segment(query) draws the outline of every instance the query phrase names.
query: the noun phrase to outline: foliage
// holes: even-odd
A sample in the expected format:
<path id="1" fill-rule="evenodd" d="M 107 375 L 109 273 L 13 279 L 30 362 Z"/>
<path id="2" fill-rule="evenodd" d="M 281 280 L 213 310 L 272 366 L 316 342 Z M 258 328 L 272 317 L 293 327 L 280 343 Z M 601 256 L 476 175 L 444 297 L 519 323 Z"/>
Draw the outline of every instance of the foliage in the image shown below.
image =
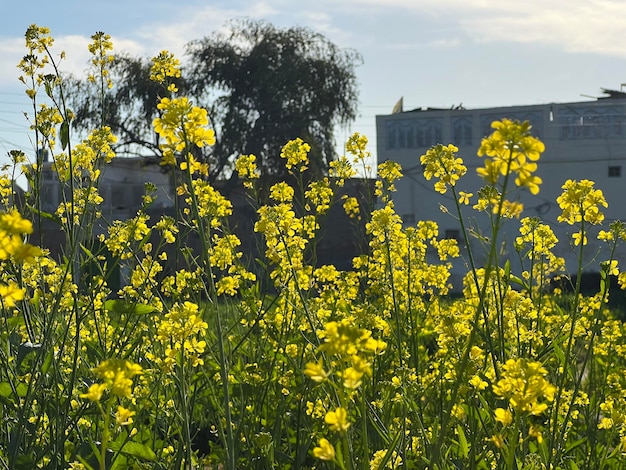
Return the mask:
<path id="1" fill-rule="evenodd" d="M 612 255 L 601 263 L 598 293 L 581 295 L 582 261 L 587 239 L 594 236 L 609 246 L 611 255 L 626 238 L 626 225 L 617 221 L 598 231 L 607 202 L 591 181 L 566 181 L 559 201 L 563 222 L 577 227 L 571 243 L 581 260 L 570 293 L 548 288 L 555 275 L 567 277 L 562 259 L 553 254 L 558 241 L 549 226 L 536 219 L 523 218 L 517 191 L 539 192 L 541 181 L 534 175 L 543 147 L 526 123 L 500 120 L 478 150 L 486 162 L 479 170 L 486 183 L 476 196 L 460 190 L 467 168 L 454 146 L 435 146 L 420 158 L 439 193 L 453 193 L 465 243 L 439 237 L 437 224 L 425 220 L 406 228 L 393 207 L 394 182 L 401 177 L 401 167 L 392 161 L 379 165 L 376 192 L 379 202 L 366 224 L 368 247 L 349 271 L 315 263 L 315 243 L 323 218 L 332 204 L 342 203 L 349 216 L 363 215 L 358 202 L 336 198 L 337 191 L 367 157 L 367 139 L 356 133 L 345 145 L 352 157 L 333 161 L 328 178 L 305 182 L 311 148 L 301 139 L 290 140 L 280 153 L 301 192 L 280 181 L 269 190 L 270 202 L 258 206 L 255 231 L 262 235 L 264 249 L 256 275 L 244 264 L 238 238 L 227 227 L 233 205 L 207 181 L 208 167 L 194 158 L 194 149 L 214 142 L 205 111 L 176 93 L 177 62 L 168 54 L 153 62 L 151 76 L 162 88 L 159 118 L 154 123 L 165 159 L 176 160 L 175 177 L 180 206 L 175 218 L 164 216 L 152 221 L 146 212 L 153 196 L 145 195 L 145 206 L 130 220 L 111 222 L 94 242 L 94 231 L 107 222 L 98 214 L 104 202 L 97 192 L 101 172 L 114 157 L 110 128 L 100 125 L 83 142 L 73 142 L 73 116 L 63 104 L 64 82 L 59 76 L 49 30 L 32 25 L 26 34 L 28 53 L 19 65 L 34 105 L 33 130 L 39 148 L 49 149 L 59 184 L 67 198 L 53 215 L 40 211 L 42 161 L 22 167 L 31 181 L 29 204 L 23 215 L 11 206 L 11 182 L 5 174 L 0 180 L 0 195 L 8 210 L 0 215 L 0 403 L 4 425 L 0 429 L 0 464 L 5 468 L 259 468 L 440 468 L 561 468 L 623 468 L 626 460 L 626 353 L 624 324 L 612 318 L 607 307 L 611 278 L 625 288 L 626 278 Z M 28 241 L 34 225 L 45 219 L 55 219 L 66 235 L 64 257 L 57 261 Z M 524 267 L 516 274 L 498 250 L 503 219 L 519 219 L 519 235 L 513 242 Z M 486 217 L 493 228 L 482 266 L 477 266 L 467 238 L 473 231 L 467 220 Z M 96 83 L 107 83 L 110 43 L 105 34 L 92 37 Z M 236 168 L 252 198 L 260 190 L 255 155 L 239 157 Z M 462 255 L 469 264 L 461 296 L 448 296 L 451 262 Z M 114 292 L 109 285 L 110 276 L 121 263 L 131 271 L 128 284 Z M 186 260 L 168 272 L 168 246 Z M 43 87 L 52 103 L 38 107 L 38 88 Z M 190 234 L 198 238 L 201 249 L 194 251 L 184 244 Z M 16 169 L 25 162 L 25 154 L 11 152 Z M 271 295 L 258 288 L 267 280 L 274 286 Z"/>
<path id="2" fill-rule="evenodd" d="M 301 137 L 312 146 L 310 157 L 311 173 L 317 177 L 327 173 L 329 162 L 336 158 L 334 131 L 336 125 L 347 123 L 355 118 L 358 93 L 355 70 L 361 59 L 356 52 L 339 48 L 322 35 L 301 27 L 281 29 L 262 21 L 240 20 L 228 24 L 228 33 L 217 33 L 187 44 L 186 80 L 178 78 L 172 81 L 196 103 L 204 103 L 216 134 L 215 146 L 193 150 L 196 159 L 210 164 L 210 179 L 231 175 L 233 160 L 242 153 L 257 155 L 257 166 L 263 174 L 285 175 L 285 168 L 278 157 L 284 143 L 295 137 Z M 151 61 L 120 55 L 111 58 L 110 75 L 114 80 L 110 90 L 97 90 L 76 79 L 70 80 L 70 102 L 77 115 L 76 124 L 85 131 L 98 123 L 104 109 L 104 121 L 120 139 L 115 151 L 136 154 L 159 154 L 158 135 L 151 130 L 152 120 L 159 115 L 156 105 L 162 93 L 160 88 L 150 77 Z M 99 106 L 98 94 L 104 91 L 104 108 Z"/>

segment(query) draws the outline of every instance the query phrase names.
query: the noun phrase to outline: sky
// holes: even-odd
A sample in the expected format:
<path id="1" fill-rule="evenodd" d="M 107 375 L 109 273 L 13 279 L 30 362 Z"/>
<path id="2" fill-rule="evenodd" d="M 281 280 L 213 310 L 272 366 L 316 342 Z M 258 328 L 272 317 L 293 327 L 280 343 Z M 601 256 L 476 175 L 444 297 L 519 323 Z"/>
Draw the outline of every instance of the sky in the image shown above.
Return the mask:
<path id="1" fill-rule="evenodd" d="M 264 19 L 279 27 L 304 26 L 321 33 L 341 48 L 355 49 L 364 60 L 356 70 L 359 87 L 359 110 L 357 119 L 344 128 L 335 130 L 339 146 L 355 130 L 369 137 L 371 153 L 376 154 L 375 116 L 389 113 L 402 96 L 405 110 L 423 107 L 448 108 L 459 105 L 472 108 L 586 101 L 602 95 L 601 88 L 626 89 L 626 2 L 619 0 L 322 0 L 311 1 L 285 0 L 180 0 L 176 2 L 156 0 L 111 0 L 107 2 L 84 0 L 63 0 L 58 2 L 31 0 L 27 2 L 15 2 L 0 18 L 0 162 L 7 162 L 6 153 L 12 149 L 20 149 L 32 156 L 33 150 L 24 113 L 32 108 L 18 79 L 17 63 L 25 53 L 24 34 L 30 23 L 49 27 L 55 40 L 55 51 L 67 53 L 60 69 L 82 76 L 88 65 L 90 36 L 99 31 L 110 34 L 116 51 L 147 58 L 166 48 L 182 59 L 185 44 L 224 29 L 229 20 L 241 18 Z"/>

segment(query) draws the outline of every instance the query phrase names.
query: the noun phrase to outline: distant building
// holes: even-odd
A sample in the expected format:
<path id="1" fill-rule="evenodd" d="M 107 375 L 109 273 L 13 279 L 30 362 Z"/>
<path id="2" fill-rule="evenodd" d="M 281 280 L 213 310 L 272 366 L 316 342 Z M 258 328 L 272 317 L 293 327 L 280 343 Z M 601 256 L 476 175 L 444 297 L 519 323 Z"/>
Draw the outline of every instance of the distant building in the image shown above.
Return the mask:
<path id="1" fill-rule="evenodd" d="M 396 184 L 397 190 L 393 197 L 396 210 L 406 225 L 413 225 L 419 220 L 434 220 L 439 224 L 440 236 L 461 239 L 460 224 L 451 216 L 440 211 L 440 203 L 452 211 L 454 205 L 449 192 L 444 196 L 434 191 L 433 182 L 424 180 L 420 156 L 437 143 L 456 145 L 469 171 L 459 184 L 458 189 L 474 193 L 474 203 L 477 191 L 485 182 L 476 175 L 476 168 L 484 165 L 483 158 L 476 156 L 481 139 L 492 132 L 491 122 L 505 118 L 531 122 L 532 133 L 544 142 L 546 149 L 538 163 L 537 175 L 543 179 L 539 195 L 533 196 L 524 190 L 519 197 L 525 208 L 523 216 L 537 216 L 552 227 L 560 241 L 556 254 L 565 258 L 570 272 L 575 272 L 575 254 L 569 243 L 574 227 L 556 223 L 557 217 L 561 212 L 555 200 L 562 192 L 561 186 L 568 179 L 588 179 L 596 182 L 596 187 L 602 190 L 609 204 L 605 212 L 605 229 L 612 220 L 626 218 L 626 92 L 603 90 L 607 96 L 592 101 L 475 109 L 466 109 L 460 106 L 449 109 L 418 109 L 387 115 L 377 116 L 377 161 L 394 160 L 403 166 L 405 177 Z M 591 236 L 586 250 L 589 262 L 596 258 L 587 268 L 597 271 L 599 262 L 608 258 L 608 253 L 602 252 L 603 245 Z M 517 255 L 510 242 L 518 234 L 511 229 L 517 226 L 509 224 L 508 243 L 504 248 L 508 259 L 516 266 Z M 453 283 L 457 289 L 461 284 L 461 277 L 467 270 L 462 261 L 457 261 L 453 271 Z M 485 219 L 471 209 L 468 214 L 484 233 L 490 234 Z M 481 242 L 474 237 L 471 243 L 474 253 L 482 253 Z M 622 266 L 626 265 L 626 251 L 623 247 L 617 254 Z"/>
<path id="2" fill-rule="evenodd" d="M 164 214 L 176 218 L 176 194 L 171 171 L 164 169 L 155 158 L 130 158 L 118 157 L 104 167 L 99 182 L 99 192 L 105 201 L 99 208 L 103 217 L 94 224 L 93 239 L 102 233 L 106 233 L 108 225 L 115 220 L 126 220 L 135 216 L 142 206 L 142 198 L 145 193 L 145 183 L 153 183 L 156 188 L 156 199 L 145 212 L 150 216 L 150 225 L 154 223 Z M 336 196 L 337 203 L 321 220 L 316 252 L 316 265 L 333 264 L 339 269 L 352 269 L 352 258 L 364 252 L 366 214 L 359 220 L 350 219 L 343 210 L 340 199 L 342 195 L 354 196 L 361 201 L 363 208 L 368 206 L 368 199 L 374 194 L 374 181 L 356 178 L 347 180 Z M 252 270 L 255 259 L 262 257 L 264 251 L 263 242 L 260 235 L 254 232 L 254 224 L 257 219 L 256 208 L 241 184 L 232 185 L 227 181 L 218 181 L 213 185 L 230 200 L 233 206 L 233 214 L 229 219 L 230 228 L 241 240 L 240 249 Z M 51 162 L 44 162 L 42 169 L 41 194 L 41 207 L 44 212 L 54 214 L 57 208 L 67 197 Z M 63 255 L 66 237 L 59 224 L 44 217 L 42 221 L 41 239 L 38 233 L 33 234 L 32 242 L 49 249 L 53 257 L 60 259 Z M 181 253 L 168 253 L 168 265 L 164 269 L 168 272 L 181 265 Z M 190 234 L 182 243 L 195 250 L 200 250 L 200 242 L 196 234 Z M 123 263 L 118 284 L 123 285 L 128 272 Z M 265 192 L 276 180 L 264 180 Z M 153 235 L 153 244 L 159 243 L 157 231 Z M 181 227 L 181 236 L 188 231 Z M 173 246 L 168 244 L 167 249 L 171 251 Z M 186 205 L 181 200 L 179 207 Z"/>
<path id="3" fill-rule="evenodd" d="M 162 210 L 174 207 L 174 189 L 172 185 L 171 173 L 163 168 L 155 158 L 130 158 L 118 157 L 104 167 L 99 182 L 99 194 L 103 197 L 104 202 L 100 209 L 107 220 L 125 220 L 136 215 L 142 204 L 142 197 L 145 193 L 145 183 L 153 183 L 156 188 L 156 199 L 152 206 L 152 210 Z M 53 167 L 51 162 L 43 162 L 41 189 L 42 210 L 53 213 L 68 194 L 63 195 L 63 188 Z"/>

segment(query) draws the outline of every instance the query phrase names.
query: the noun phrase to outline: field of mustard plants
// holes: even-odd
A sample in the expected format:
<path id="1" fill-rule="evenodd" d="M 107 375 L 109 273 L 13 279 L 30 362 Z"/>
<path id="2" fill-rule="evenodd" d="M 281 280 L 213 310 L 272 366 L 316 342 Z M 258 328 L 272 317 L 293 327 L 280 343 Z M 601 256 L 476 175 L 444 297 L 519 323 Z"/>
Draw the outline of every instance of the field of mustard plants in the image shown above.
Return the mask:
<path id="1" fill-rule="evenodd" d="M 366 210 L 354 197 L 337 198 L 338 189 L 369 159 L 366 137 L 356 134 L 345 145 L 349 155 L 332 162 L 328 177 L 307 183 L 308 144 L 295 137 L 280 154 L 297 184 L 275 183 L 262 202 L 254 155 L 242 155 L 234 166 L 258 211 L 254 229 L 263 239 L 263 257 L 251 267 L 228 223 L 233 205 L 207 182 L 207 164 L 194 159 L 193 149 L 215 142 L 205 111 L 178 94 L 172 80 L 180 75 L 179 61 L 166 51 L 154 58 L 151 78 L 163 88 L 154 130 L 160 137 L 163 165 L 172 169 L 180 204 L 178 216 L 151 220 L 143 208 L 130 220 L 104 221 L 97 184 L 103 168 L 116 157 L 111 148 L 116 139 L 104 124 L 76 143 L 72 131 L 72 111 L 66 108 L 60 62 L 48 29 L 32 25 L 26 33 L 27 53 L 18 68 L 33 106 L 30 124 L 38 150 L 47 149 L 66 198 L 53 214 L 41 211 L 41 163 L 15 150 L 0 179 L 0 195 L 6 208 L 0 215 L 0 407 L 0 467 L 7 469 L 281 469 L 304 468 L 365 469 L 626 469 L 626 351 L 623 326 L 607 308 L 610 283 L 626 284 L 615 259 L 597 260 L 601 278 L 596 295 L 580 295 L 581 263 L 577 272 L 566 273 L 564 261 L 552 253 L 557 243 L 572 244 L 581 259 L 590 236 L 605 242 L 611 254 L 626 238 L 626 227 L 620 221 L 602 226 L 607 201 L 592 181 L 565 181 L 557 202 L 562 211 L 558 221 L 573 226 L 573 239 L 558 241 L 550 227 L 538 219 L 525 218 L 518 191 L 540 192 L 541 180 L 535 173 L 544 147 L 527 124 L 505 120 L 493 123 L 493 133 L 481 142 L 483 187 L 476 195 L 461 190 L 466 167 L 453 145 L 436 145 L 420 158 L 426 175 L 438 192 L 452 194 L 464 241 L 440 238 L 435 222 L 423 221 L 406 228 L 392 206 L 393 185 L 402 175 L 400 165 L 389 161 L 378 166 L 374 210 Z M 353 218 L 366 217 L 367 248 L 347 271 L 316 263 L 314 246 L 324 215 L 337 203 Z M 107 93 L 112 46 L 109 36 L 97 32 L 89 49 L 93 56 L 90 83 Z M 43 219 L 54 219 L 66 235 L 62 259 L 54 259 L 29 236 Z M 523 262 L 523 271 L 514 272 L 498 251 L 503 221 L 519 220 L 514 246 Z M 492 229 L 481 266 L 467 246 L 473 229 L 467 220 L 488 220 Z M 450 262 L 462 255 L 468 268 L 461 295 L 449 296 Z M 31 184 L 21 214 L 13 203 L 13 178 L 23 171 Z M 128 284 L 115 291 L 109 285 L 110 275 L 122 263 L 131 268 Z M 167 273 L 167 248 L 174 246 L 185 258 L 185 266 Z M 199 251 L 177 245 L 192 234 L 201 241 Z M 555 277 L 572 284 L 567 294 L 551 286 Z M 94 240 L 93 227 L 106 222 L 106 232 Z M 260 276 L 270 280 L 272 289 L 261 289 Z M 153 193 L 146 191 L 144 209 L 153 201 Z"/>

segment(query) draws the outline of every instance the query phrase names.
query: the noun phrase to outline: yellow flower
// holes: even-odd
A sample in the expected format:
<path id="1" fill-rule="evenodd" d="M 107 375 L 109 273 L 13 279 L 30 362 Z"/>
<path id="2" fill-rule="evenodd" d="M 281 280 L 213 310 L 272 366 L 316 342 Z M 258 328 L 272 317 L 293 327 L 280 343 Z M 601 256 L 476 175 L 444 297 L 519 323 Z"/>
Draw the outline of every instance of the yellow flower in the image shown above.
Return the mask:
<path id="1" fill-rule="evenodd" d="M 582 243 L 583 245 L 587 245 L 588 240 L 586 235 L 583 235 L 582 231 L 581 231 L 574 233 L 572 236 L 575 245 L 578 246 Z"/>
<path id="2" fill-rule="evenodd" d="M 317 382 L 321 382 L 327 379 L 329 375 L 328 373 L 324 371 L 322 360 L 321 359 L 318 363 L 314 363 L 310 362 L 305 365 L 304 373 L 314 381 Z"/>
<path id="3" fill-rule="evenodd" d="M 475 388 L 479 390 L 484 390 L 488 385 L 489 384 L 477 375 L 475 375 L 470 379 L 469 383 Z"/>
<path id="4" fill-rule="evenodd" d="M 97 383 L 90 386 L 88 392 L 84 394 L 79 395 L 80 398 L 87 399 L 96 402 L 100 400 L 104 392 L 107 388 L 106 384 L 97 384 Z"/>
<path id="5" fill-rule="evenodd" d="M 540 428 L 533 424 L 531 424 L 528 432 L 530 436 L 536 438 L 537 441 L 540 445 L 543 441 L 543 437 Z"/>
<path id="6" fill-rule="evenodd" d="M 364 374 L 363 372 L 356 369 L 352 367 L 349 367 L 341 373 L 343 380 L 343 384 L 345 388 L 354 390 L 360 386 L 362 382 L 361 380 Z"/>
<path id="7" fill-rule="evenodd" d="M 10 282 L 8 285 L 0 284 L 0 307 L 10 308 L 15 306 L 15 302 L 20 301 L 24 299 L 25 290 L 21 288 L 16 284 L 14 282 Z"/>
<path id="8" fill-rule="evenodd" d="M 294 189 L 287 183 L 283 181 L 275 184 L 270 187 L 270 198 L 278 202 L 283 203 L 290 203 L 293 199 L 294 193 Z"/>
<path id="9" fill-rule="evenodd" d="M 325 419 L 325 423 L 328 424 L 330 429 L 334 431 L 341 432 L 345 431 L 351 426 L 347 419 L 348 417 L 347 411 L 344 407 L 340 407 L 335 410 L 327 412 Z"/>
<path id="10" fill-rule="evenodd" d="M 516 411 L 533 415 L 539 415 L 547 409 L 547 404 L 538 401 L 541 399 L 548 401 L 552 401 L 557 388 L 552 385 L 544 378 L 548 371 L 538 362 L 534 362 L 521 359 L 509 359 L 503 366 L 503 370 L 500 381 L 493 385 L 493 390 L 496 396 L 508 399 L 511 406 Z"/>
<path id="11" fill-rule="evenodd" d="M 473 195 L 473 193 L 467 193 L 463 191 L 460 191 L 459 194 L 459 203 L 462 204 L 469 205 L 470 201 L 470 199 Z"/>
<path id="12" fill-rule="evenodd" d="M 505 426 L 507 426 L 512 423 L 513 418 L 512 413 L 508 410 L 506 410 L 502 408 L 497 408 L 495 411 L 495 420 L 501 423 Z"/>
<path id="13" fill-rule="evenodd" d="M 259 178 L 260 175 L 256 163 L 256 156 L 252 154 L 248 155 L 243 155 L 238 158 L 235 163 L 235 170 L 237 171 L 240 178 L 249 179 L 254 179 Z"/>
<path id="14" fill-rule="evenodd" d="M 439 144 L 429 149 L 425 154 L 420 157 L 420 161 L 424 168 L 424 177 L 429 181 L 433 176 L 440 179 L 434 185 L 436 191 L 442 194 L 446 194 L 448 186 L 455 186 L 458 179 L 466 173 L 467 167 L 463 164 L 463 160 L 457 156 L 458 148 L 453 145 L 446 146 Z"/>
<path id="15" fill-rule="evenodd" d="M 536 162 L 545 148 L 542 142 L 530 134 L 531 126 L 528 121 L 522 122 L 505 119 L 492 123 L 493 133 L 482 140 L 481 145 L 478 151 L 478 156 L 486 156 L 485 167 L 476 169 L 478 174 L 491 184 L 495 184 L 501 175 L 516 174 L 515 184 L 520 187 L 527 187 L 532 194 L 538 194 L 542 179 L 532 174 L 537 168 Z"/>
<path id="16" fill-rule="evenodd" d="M 323 438 L 319 442 L 319 446 L 313 449 L 313 456 L 317 458 L 322 460 L 331 461 L 335 459 L 335 452 L 334 448 L 327 439 Z"/>
<path id="17" fill-rule="evenodd" d="M 583 222 L 584 221 L 594 225 L 599 224 L 604 220 L 604 214 L 600 211 L 600 207 L 609 207 L 600 189 L 594 189 L 594 182 L 589 180 L 567 180 L 562 187 L 563 193 L 557 198 L 557 202 L 562 212 L 557 218 L 558 222 L 565 222 L 571 225 Z"/>
<path id="18" fill-rule="evenodd" d="M 150 72 L 150 80 L 151 80 L 157 83 L 164 83 L 167 78 L 178 78 L 181 76 L 180 65 L 180 60 L 176 59 L 173 54 L 163 49 L 157 56 L 152 59 L 152 64 Z"/>
<path id="19" fill-rule="evenodd" d="M 121 406 L 118 406 L 117 411 L 115 415 L 117 424 L 121 426 L 129 425 L 133 423 L 132 415 L 133 417 L 136 413 L 125 408 Z"/>
<path id="20" fill-rule="evenodd" d="M 497 434 L 488 439 L 487 440 L 493 443 L 496 447 L 500 449 L 504 447 L 504 440 L 502 436 L 503 435 Z"/>
<path id="21" fill-rule="evenodd" d="M 308 154 L 311 149 L 311 147 L 300 138 L 289 141 L 283 148 L 280 155 L 283 158 L 287 160 L 285 164 L 288 170 L 295 166 L 299 166 L 299 170 L 302 172 L 307 169 L 308 161 Z"/>
<path id="22" fill-rule="evenodd" d="M 613 260 L 609 261 L 605 261 L 601 263 L 601 265 L 604 271 L 606 271 L 608 275 L 613 276 L 618 276 L 619 274 L 619 269 L 617 268 L 618 262 L 617 260 Z"/>
<path id="23" fill-rule="evenodd" d="M 132 392 L 132 379 L 134 376 L 142 373 L 142 367 L 127 360 L 113 359 L 109 359 L 99 364 L 94 370 L 98 376 L 105 380 L 106 386 L 115 396 L 122 397 L 131 398 Z"/>

